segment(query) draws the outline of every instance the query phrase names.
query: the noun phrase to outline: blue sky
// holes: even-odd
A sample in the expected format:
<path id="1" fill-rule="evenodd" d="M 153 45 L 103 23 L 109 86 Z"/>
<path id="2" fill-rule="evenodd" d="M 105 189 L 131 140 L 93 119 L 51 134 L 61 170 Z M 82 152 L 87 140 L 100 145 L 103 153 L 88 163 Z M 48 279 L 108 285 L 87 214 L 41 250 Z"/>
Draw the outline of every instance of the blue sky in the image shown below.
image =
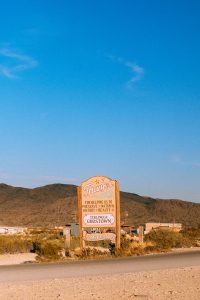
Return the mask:
<path id="1" fill-rule="evenodd" d="M 0 182 L 20 186 L 32 187 L 57 182 L 78 184 L 93 175 L 105 175 L 119 180 L 121 189 L 152 197 L 175 198 L 200 202 L 200 75 L 200 54 L 200 1 L 164 1 L 155 0 L 99 1 L 13 1 L 1 2 L 0 19 Z"/>

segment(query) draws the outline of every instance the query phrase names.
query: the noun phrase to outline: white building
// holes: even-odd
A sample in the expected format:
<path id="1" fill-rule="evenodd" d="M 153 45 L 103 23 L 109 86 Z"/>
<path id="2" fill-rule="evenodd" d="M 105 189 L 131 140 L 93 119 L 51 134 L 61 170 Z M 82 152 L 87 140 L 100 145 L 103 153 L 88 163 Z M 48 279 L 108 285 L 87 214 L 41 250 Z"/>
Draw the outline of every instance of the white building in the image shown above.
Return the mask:
<path id="1" fill-rule="evenodd" d="M 12 234 L 10 235 L 15 234 L 21 234 L 25 232 L 26 228 L 20 227 L 12 227 L 4 226 L 0 226 L 0 234 L 4 234 L 2 235 L 8 234 Z"/>

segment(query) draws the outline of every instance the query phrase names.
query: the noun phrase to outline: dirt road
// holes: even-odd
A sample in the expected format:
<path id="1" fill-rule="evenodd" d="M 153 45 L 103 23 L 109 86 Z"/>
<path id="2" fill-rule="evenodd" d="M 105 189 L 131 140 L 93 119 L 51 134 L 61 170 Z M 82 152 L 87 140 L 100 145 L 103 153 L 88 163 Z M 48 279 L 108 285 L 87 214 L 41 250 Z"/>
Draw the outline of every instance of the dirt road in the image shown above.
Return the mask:
<path id="1" fill-rule="evenodd" d="M 146 271 L 161 270 L 175 268 L 179 268 L 196 266 L 200 266 L 200 251 L 194 251 L 196 252 L 182 253 L 175 253 L 134 257 L 122 258 L 118 259 L 95 261 L 82 261 L 70 263 L 33 264 L 31 264 L 8 266 L 0 266 L 0 282 L 6 282 L 47 279 L 62 278 L 73 278 L 89 276 L 94 276 L 109 275 L 123 273 L 129 273 Z"/>

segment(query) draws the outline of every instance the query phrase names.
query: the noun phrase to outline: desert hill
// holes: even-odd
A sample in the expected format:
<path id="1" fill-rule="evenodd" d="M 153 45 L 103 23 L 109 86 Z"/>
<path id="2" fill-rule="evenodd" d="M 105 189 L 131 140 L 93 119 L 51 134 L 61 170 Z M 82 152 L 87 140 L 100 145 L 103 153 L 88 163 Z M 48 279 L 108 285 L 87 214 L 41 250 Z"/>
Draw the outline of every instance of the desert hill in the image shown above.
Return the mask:
<path id="1" fill-rule="evenodd" d="M 0 225 L 15 226 L 26 226 L 30 227 L 41 226 L 49 226 L 47 227 L 61 226 L 70 222 L 77 222 L 77 200 L 76 185 L 54 184 L 31 189 L 10 186 L 5 184 L 0 184 Z M 121 192 L 121 222 L 127 224 L 136 225 L 148 222 L 180 222 L 186 225 L 193 226 L 200 224 L 200 204 L 178 200 L 164 200 L 147 197 L 143 197 L 139 195 L 131 193 Z"/>

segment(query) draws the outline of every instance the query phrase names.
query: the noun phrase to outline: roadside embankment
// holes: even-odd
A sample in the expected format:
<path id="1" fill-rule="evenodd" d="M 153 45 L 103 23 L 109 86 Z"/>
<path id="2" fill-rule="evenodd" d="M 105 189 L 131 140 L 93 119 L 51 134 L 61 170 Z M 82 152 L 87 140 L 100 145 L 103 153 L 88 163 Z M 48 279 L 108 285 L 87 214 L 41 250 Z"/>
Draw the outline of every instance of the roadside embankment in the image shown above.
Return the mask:
<path id="1" fill-rule="evenodd" d="M 16 254 L 6 254 L 0 255 L 0 266 L 7 265 L 13 265 L 25 263 L 30 263 L 35 262 L 36 254 L 34 253 L 18 253 Z"/>

